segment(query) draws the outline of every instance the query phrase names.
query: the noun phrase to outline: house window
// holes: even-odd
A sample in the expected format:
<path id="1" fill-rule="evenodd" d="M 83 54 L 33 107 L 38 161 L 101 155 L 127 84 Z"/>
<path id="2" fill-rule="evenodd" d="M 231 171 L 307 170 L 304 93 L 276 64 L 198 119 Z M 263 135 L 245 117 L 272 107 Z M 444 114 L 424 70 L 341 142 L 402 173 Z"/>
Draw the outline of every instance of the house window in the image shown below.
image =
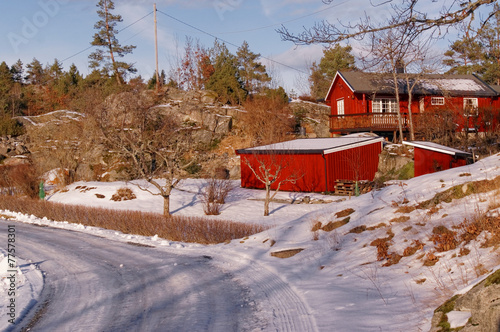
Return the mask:
<path id="1" fill-rule="evenodd" d="M 372 105 L 372 109 L 373 113 L 397 113 L 398 107 L 397 102 L 396 104 L 396 99 L 390 98 L 376 98 L 375 100 L 374 98 Z"/>
<path id="2" fill-rule="evenodd" d="M 444 105 L 445 103 L 444 97 L 431 97 L 431 105 Z"/>
<path id="3" fill-rule="evenodd" d="M 476 116 L 478 113 L 478 99 L 476 98 L 464 98 L 463 100 L 464 114 L 467 116 Z"/>
<path id="4" fill-rule="evenodd" d="M 338 99 L 337 102 L 337 115 L 343 115 L 345 114 L 344 105 L 344 99 Z"/>

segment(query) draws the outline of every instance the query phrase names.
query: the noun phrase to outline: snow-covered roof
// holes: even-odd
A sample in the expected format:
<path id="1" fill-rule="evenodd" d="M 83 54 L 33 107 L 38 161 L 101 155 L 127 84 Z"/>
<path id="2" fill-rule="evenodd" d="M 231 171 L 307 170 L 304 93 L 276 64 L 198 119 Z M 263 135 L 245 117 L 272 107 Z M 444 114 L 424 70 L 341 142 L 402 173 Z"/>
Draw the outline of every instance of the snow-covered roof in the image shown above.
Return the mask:
<path id="1" fill-rule="evenodd" d="M 405 74 L 398 74 L 398 89 L 401 94 L 406 94 L 408 89 L 406 79 L 409 78 L 410 84 L 414 86 L 412 92 L 415 95 L 440 95 L 480 97 L 492 97 L 498 95 L 499 92 L 474 75 L 429 74 L 425 75 Z M 355 71 L 338 71 L 331 85 L 326 97 L 327 99 L 331 92 L 335 81 L 338 78 L 342 79 L 348 86 L 352 92 L 371 94 L 394 94 L 395 90 L 393 76 L 389 74 L 370 73 Z"/>
<path id="2" fill-rule="evenodd" d="M 322 138 L 300 139 L 250 148 L 237 150 L 237 154 L 265 154 L 273 152 L 304 154 L 327 154 L 370 144 L 382 142 L 384 138 L 377 136 L 373 137 L 353 136 L 343 136 L 345 137 L 327 138 Z"/>
<path id="3" fill-rule="evenodd" d="M 441 145 L 436 143 L 425 141 L 403 141 L 403 145 L 404 144 L 424 149 L 442 153 L 455 156 L 455 155 L 464 156 L 472 156 L 472 154 L 471 153 Z"/>

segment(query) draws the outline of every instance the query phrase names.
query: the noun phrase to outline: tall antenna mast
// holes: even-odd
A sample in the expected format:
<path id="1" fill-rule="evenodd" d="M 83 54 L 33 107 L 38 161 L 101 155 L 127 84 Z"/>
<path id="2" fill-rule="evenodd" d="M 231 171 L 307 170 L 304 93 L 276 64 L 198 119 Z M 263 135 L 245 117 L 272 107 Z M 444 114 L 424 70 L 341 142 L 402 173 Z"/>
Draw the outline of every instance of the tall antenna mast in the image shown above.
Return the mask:
<path id="1" fill-rule="evenodd" d="M 155 34 L 155 51 L 156 71 L 156 93 L 160 92 L 159 91 L 160 83 L 159 75 L 158 60 L 158 49 L 157 30 L 157 14 L 156 3 L 154 3 L 154 14 Z"/>

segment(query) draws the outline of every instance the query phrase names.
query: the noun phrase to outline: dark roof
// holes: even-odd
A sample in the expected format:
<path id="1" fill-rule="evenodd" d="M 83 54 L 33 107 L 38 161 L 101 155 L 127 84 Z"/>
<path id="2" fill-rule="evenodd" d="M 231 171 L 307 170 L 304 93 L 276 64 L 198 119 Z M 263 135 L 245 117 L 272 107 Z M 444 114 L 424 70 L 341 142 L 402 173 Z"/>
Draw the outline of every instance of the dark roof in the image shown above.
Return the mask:
<path id="1" fill-rule="evenodd" d="M 251 148 L 236 150 L 237 154 L 320 154 L 327 154 L 335 152 L 375 143 L 384 141 L 384 138 L 379 136 L 347 135 L 347 136 L 332 138 L 321 138 L 299 139 Z"/>
<path id="2" fill-rule="evenodd" d="M 474 75 L 463 75 L 431 74 L 418 76 L 409 74 L 410 84 L 418 80 L 413 90 L 413 95 L 442 95 L 459 96 L 490 97 L 497 96 L 500 92 L 500 90 L 495 90 L 486 83 Z M 391 74 L 366 73 L 357 71 L 338 71 L 330 89 L 331 90 L 335 79 L 339 76 L 347 83 L 353 92 L 371 94 L 394 94 L 394 82 Z M 400 94 L 407 94 L 406 74 L 398 74 L 398 82 Z M 331 93 L 329 91 L 327 96 Z"/>

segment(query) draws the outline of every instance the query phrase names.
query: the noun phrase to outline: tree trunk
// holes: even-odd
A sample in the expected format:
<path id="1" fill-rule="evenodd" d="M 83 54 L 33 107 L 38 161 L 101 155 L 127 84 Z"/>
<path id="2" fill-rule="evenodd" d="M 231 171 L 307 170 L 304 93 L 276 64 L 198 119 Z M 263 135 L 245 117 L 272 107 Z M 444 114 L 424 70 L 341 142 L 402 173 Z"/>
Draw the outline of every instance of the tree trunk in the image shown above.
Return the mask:
<path id="1" fill-rule="evenodd" d="M 267 185 L 266 183 L 266 197 L 264 203 L 264 216 L 269 216 L 269 212 L 270 196 L 270 185 Z"/>
<path id="2" fill-rule="evenodd" d="M 162 195 L 163 199 L 163 215 L 166 216 L 171 216 L 170 211 L 170 195 Z"/>
<path id="3" fill-rule="evenodd" d="M 410 141 L 416 140 L 415 139 L 414 134 L 413 119 L 411 107 L 412 101 L 412 95 L 411 91 L 409 91 L 408 104 L 408 117 L 409 125 Z"/>

